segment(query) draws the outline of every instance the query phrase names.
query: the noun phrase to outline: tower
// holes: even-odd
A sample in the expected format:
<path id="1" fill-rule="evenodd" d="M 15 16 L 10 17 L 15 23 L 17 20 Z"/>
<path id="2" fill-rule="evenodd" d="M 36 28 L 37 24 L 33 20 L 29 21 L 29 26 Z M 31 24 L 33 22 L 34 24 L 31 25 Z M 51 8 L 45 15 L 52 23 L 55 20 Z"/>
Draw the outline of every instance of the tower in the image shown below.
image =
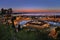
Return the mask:
<path id="1" fill-rule="evenodd" d="M 1 10 L 1 14 L 5 14 L 5 11 L 3 7 Z"/>
<path id="2" fill-rule="evenodd" d="M 9 8 L 8 10 L 8 14 L 11 14 L 12 12 L 12 8 Z"/>

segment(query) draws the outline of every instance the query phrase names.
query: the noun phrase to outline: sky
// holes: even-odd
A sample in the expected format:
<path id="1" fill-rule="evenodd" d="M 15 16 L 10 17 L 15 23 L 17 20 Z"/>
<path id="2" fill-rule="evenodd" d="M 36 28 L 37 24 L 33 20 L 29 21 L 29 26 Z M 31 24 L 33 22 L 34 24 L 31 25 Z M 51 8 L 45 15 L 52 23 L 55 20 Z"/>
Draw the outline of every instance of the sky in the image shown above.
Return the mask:
<path id="1" fill-rule="evenodd" d="M 60 9 L 60 0 L 0 0 L 0 8 L 7 8 L 20 9 Z"/>

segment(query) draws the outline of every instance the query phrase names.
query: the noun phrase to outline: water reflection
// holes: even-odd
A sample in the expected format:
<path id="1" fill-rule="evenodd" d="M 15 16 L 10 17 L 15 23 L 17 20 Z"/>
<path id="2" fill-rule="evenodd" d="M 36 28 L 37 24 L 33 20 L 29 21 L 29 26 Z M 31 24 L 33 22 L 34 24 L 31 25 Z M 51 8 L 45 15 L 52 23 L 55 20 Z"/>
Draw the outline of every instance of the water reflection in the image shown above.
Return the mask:
<path id="1" fill-rule="evenodd" d="M 56 26 L 60 26 L 60 23 L 58 22 L 48 21 L 44 21 L 47 22 L 52 25 Z"/>
<path id="2" fill-rule="evenodd" d="M 53 26 L 60 26 L 60 23 L 58 22 L 46 21 L 44 22 L 46 22 Z M 18 23 L 21 25 L 21 26 L 25 24 L 30 21 L 32 20 L 24 20 Z"/>
<path id="3" fill-rule="evenodd" d="M 24 20 L 18 23 L 22 26 L 31 20 Z"/>

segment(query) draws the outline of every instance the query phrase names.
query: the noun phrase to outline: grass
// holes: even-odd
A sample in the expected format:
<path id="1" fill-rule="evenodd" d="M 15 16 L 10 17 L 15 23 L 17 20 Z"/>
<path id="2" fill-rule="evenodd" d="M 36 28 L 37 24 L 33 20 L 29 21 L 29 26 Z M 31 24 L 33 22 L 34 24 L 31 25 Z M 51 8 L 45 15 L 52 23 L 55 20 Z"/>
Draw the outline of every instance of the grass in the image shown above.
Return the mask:
<path id="1" fill-rule="evenodd" d="M 48 34 L 47 30 L 46 32 L 44 28 L 44 30 L 38 30 L 33 32 L 29 31 L 28 32 L 25 30 L 20 30 L 20 31 L 16 33 L 12 27 L 11 28 L 11 24 L 10 26 L 5 26 L 7 25 L 0 24 L 0 40 L 52 40 L 54 39 L 49 39 Z"/>
<path id="2" fill-rule="evenodd" d="M 0 40 L 16 40 L 14 39 L 19 40 L 35 40 L 35 32 L 26 32 L 25 30 L 19 31 L 17 34 L 11 26 L 7 26 L 2 24 L 0 24 Z"/>

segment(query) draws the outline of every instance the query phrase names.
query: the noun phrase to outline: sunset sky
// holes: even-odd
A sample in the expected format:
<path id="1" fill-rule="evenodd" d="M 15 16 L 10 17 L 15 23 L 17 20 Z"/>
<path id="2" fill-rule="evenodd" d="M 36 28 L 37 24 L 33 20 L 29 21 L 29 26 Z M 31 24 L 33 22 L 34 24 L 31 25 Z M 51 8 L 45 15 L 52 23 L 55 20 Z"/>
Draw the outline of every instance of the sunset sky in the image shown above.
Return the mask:
<path id="1" fill-rule="evenodd" d="M 37 11 L 44 10 L 42 11 L 49 10 L 60 10 L 60 0 L 0 0 L 0 9 L 3 8 L 13 8 L 14 10 L 21 11 L 29 11 L 27 12 L 32 11 Z"/>

